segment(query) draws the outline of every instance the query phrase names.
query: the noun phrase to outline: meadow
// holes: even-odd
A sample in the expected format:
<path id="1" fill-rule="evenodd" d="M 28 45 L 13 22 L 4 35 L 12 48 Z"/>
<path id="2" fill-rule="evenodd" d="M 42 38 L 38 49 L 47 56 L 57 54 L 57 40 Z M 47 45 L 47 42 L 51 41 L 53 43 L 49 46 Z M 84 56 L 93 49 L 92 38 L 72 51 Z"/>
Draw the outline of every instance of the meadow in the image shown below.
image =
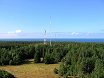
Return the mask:
<path id="1" fill-rule="evenodd" d="M 50 65 L 41 63 L 37 64 L 34 64 L 33 59 L 32 59 L 30 60 L 29 61 L 29 62 L 25 64 L 13 66 L 8 65 L 6 66 L 1 66 L 0 69 L 6 70 L 7 71 L 11 73 L 17 78 L 58 78 L 58 75 L 57 75 L 53 72 L 54 68 L 58 68 L 59 66 L 59 64 L 48 64 Z"/>

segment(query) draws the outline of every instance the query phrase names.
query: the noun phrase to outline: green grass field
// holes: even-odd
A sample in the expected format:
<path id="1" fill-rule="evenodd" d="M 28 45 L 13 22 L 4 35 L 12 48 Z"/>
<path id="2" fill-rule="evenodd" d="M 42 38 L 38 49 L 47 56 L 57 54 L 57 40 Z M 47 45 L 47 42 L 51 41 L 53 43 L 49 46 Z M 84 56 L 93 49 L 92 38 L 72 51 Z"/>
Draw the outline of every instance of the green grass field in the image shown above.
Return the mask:
<path id="1" fill-rule="evenodd" d="M 8 71 L 14 75 L 15 77 L 20 78 L 58 78 L 58 75 L 54 74 L 53 69 L 58 67 L 60 65 L 58 64 L 51 64 L 47 65 L 43 63 L 35 64 L 34 65 L 33 60 L 29 60 L 29 62 L 25 64 L 21 65 L 13 66 L 1 66 L 0 69 L 2 69 Z"/>

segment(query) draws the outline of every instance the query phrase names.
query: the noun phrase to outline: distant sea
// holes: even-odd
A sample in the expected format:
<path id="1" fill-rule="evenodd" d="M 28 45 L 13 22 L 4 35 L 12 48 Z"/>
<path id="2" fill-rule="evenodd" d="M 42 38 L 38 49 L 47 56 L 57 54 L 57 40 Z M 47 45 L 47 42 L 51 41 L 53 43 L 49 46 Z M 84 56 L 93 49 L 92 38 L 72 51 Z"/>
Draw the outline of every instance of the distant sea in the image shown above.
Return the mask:
<path id="1" fill-rule="evenodd" d="M 53 42 L 104 42 L 104 39 L 99 39 L 101 38 L 97 39 L 99 38 L 87 38 L 89 39 L 83 38 L 49 38 L 45 40 L 50 41 L 51 40 Z M 0 41 L 32 41 L 30 42 L 39 41 L 44 41 L 44 39 L 42 38 L 38 38 L 32 39 L 34 38 L 30 39 L 32 38 L 28 39 L 0 39 Z"/>

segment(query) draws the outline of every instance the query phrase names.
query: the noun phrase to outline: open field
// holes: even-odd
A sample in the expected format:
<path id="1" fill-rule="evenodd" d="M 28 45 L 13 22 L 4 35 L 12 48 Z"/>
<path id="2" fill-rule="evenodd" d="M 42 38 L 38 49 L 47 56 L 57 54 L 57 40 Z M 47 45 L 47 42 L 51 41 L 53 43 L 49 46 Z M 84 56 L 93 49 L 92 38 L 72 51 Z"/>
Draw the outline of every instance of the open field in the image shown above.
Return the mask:
<path id="1" fill-rule="evenodd" d="M 54 74 L 53 70 L 54 68 L 59 66 L 59 64 L 51 64 L 47 65 L 42 63 L 38 64 L 34 64 L 31 59 L 27 64 L 20 65 L 14 66 L 1 66 L 0 69 L 6 70 L 13 74 L 14 75 L 16 76 L 14 77 L 21 78 L 58 78 L 58 76 Z"/>

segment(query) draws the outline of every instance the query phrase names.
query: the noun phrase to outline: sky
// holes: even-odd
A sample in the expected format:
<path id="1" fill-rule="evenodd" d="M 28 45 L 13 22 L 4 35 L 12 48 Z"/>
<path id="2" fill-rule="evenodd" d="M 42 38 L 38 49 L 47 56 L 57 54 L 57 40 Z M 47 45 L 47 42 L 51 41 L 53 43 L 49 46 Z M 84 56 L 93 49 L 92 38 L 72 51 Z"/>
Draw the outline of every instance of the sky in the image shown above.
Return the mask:
<path id="1" fill-rule="evenodd" d="M 0 0 L 0 38 L 43 38 L 44 36 L 44 32 L 46 29 L 47 33 L 47 39 L 48 37 L 55 38 L 104 38 L 104 0 Z"/>

